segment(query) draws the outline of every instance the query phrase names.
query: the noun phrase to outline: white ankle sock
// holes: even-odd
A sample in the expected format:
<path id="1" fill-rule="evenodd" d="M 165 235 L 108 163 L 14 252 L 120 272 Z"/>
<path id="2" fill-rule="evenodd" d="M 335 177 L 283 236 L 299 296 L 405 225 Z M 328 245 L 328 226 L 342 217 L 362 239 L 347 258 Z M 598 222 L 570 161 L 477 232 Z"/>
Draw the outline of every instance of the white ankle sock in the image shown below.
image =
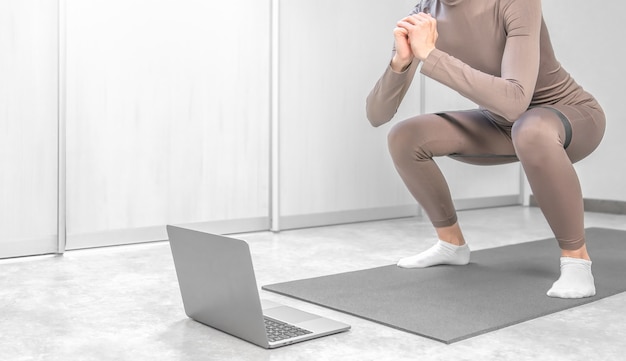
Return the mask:
<path id="1" fill-rule="evenodd" d="M 593 276 L 591 270 L 592 262 L 582 259 L 564 257 L 560 257 L 560 264 L 561 274 L 559 279 L 554 283 L 552 287 L 547 293 L 547 296 L 559 298 L 582 298 L 594 296 L 596 293 Z"/>
<path id="2" fill-rule="evenodd" d="M 427 250 L 419 254 L 401 259 L 396 265 L 403 268 L 423 268 L 438 265 L 465 265 L 469 263 L 470 255 L 470 250 L 467 244 L 462 246 L 458 246 L 439 240 L 436 244 Z"/>

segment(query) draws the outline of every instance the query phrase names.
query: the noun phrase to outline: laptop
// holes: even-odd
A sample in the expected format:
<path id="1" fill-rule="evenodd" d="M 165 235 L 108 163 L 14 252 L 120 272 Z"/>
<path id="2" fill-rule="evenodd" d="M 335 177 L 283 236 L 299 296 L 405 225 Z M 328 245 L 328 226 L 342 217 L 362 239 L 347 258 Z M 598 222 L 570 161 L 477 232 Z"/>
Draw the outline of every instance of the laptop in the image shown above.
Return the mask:
<path id="1" fill-rule="evenodd" d="M 237 239 L 181 227 L 168 225 L 167 230 L 184 307 L 186 315 L 196 321 L 265 348 L 274 348 L 349 330 L 349 325 L 283 305 L 270 301 L 260 300 L 249 247 L 245 241 Z"/>

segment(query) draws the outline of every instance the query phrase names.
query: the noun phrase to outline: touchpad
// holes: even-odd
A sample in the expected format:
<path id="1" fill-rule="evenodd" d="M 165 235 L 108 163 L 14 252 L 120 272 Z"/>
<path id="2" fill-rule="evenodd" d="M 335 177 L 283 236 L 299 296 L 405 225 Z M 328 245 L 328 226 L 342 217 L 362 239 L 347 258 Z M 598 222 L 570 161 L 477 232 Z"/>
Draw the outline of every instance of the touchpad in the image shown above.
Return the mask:
<path id="1" fill-rule="evenodd" d="M 298 323 L 314 319 L 321 318 L 319 316 L 302 311 L 286 306 L 281 306 L 273 308 L 264 310 L 264 315 L 278 320 L 290 323 Z"/>

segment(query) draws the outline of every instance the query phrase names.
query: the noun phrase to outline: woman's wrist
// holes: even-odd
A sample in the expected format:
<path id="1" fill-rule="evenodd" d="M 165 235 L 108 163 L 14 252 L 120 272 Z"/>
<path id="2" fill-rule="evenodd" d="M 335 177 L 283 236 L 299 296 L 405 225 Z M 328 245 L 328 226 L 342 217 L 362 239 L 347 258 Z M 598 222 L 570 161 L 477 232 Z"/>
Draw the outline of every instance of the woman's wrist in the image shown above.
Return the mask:
<path id="1" fill-rule="evenodd" d="M 418 58 L 421 60 L 419 61 L 425 61 L 435 48 L 436 47 L 432 47 L 432 48 L 426 50 L 422 52 Z"/>
<path id="2" fill-rule="evenodd" d="M 400 59 L 396 54 L 392 59 L 390 65 L 393 71 L 398 72 L 404 72 L 411 64 L 413 59 L 409 58 L 410 59 Z"/>

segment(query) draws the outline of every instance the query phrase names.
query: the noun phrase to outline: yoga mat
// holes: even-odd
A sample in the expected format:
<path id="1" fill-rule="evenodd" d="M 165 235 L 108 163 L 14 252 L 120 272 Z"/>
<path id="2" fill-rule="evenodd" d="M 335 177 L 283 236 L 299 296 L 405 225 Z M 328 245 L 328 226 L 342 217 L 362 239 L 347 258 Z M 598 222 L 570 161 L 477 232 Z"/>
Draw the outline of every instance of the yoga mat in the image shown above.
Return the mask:
<path id="1" fill-rule="evenodd" d="M 264 286 L 265 290 L 296 298 L 448 344 L 563 310 L 585 304 L 626 291 L 626 231 L 596 228 L 586 229 L 588 250 L 592 256 L 597 295 L 591 298 L 568 300 L 547 297 L 546 292 L 559 276 L 559 248 L 554 238 L 472 252 L 470 264 L 466 266 L 439 266 L 423 269 L 402 269 L 394 265 Z"/>

